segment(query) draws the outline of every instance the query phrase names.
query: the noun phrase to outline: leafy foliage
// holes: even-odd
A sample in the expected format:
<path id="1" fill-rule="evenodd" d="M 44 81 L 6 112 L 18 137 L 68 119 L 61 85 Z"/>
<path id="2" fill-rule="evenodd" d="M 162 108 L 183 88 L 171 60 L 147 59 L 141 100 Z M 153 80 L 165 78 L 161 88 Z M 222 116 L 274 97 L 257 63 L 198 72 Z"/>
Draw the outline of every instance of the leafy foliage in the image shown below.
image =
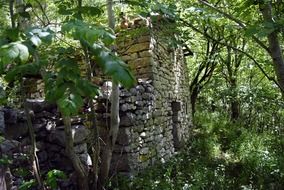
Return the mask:
<path id="1" fill-rule="evenodd" d="M 34 179 L 32 179 L 28 181 L 24 181 L 22 184 L 22 185 L 19 186 L 19 190 L 28 190 L 32 188 L 36 185 L 36 183 Z"/>
<path id="2" fill-rule="evenodd" d="M 0 56 L 1 58 L 1 62 L 4 66 L 8 64 L 9 63 L 13 62 L 13 61 L 18 59 L 19 61 L 23 63 L 27 62 L 27 61 L 29 57 L 29 52 L 27 47 L 21 43 L 19 42 L 15 42 L 8 44 L 1 47 L 1 52 Z"/>
<path id="3" fill-rule="evenodd" d="M 62 26 L 62 31 L 65 32 L 70 33 L 73 38 L 80 41 L 82 45 L 90 49 L 93 55 L 96 62 L 103 70 L 106 74 L 112 77 L 115 81 L 120 83 L 127 88 L 130 88 L 136 82 L 133 76 L 130 72 L 129 67 L 121 60 L 116 56 L 106 47 L 110 45 L 114 42 L 115 37 L 112 31 L 109 31 L 103 28 L 94 25 L 90 25 L 78 20 L 74 20 L 76 21 L 71 21 Z"/>
<path id="4" fill-rule="evenodd" d="M 274 150 L 279 150 L 283 145 L 283 141 L 271 134 L 271 131 L 261 132 L 254 131 L 253 129 L 248 129 L 240 123 L 230 123 L 227 118 L 217 113 L 210 114 L 207 112 L 196 114 L 196 127 L 191 141 L 187 148 L 169 161 L 165 163 L 160 163 L 144 171 L 132 179 L 126 179 L 121 176 L 112 181 L 111 186 L 120 189 L 148 189 L 205 189 L 282 189 L 284 175 L 283 154 Z"/>
<path id="5" fill-rule="evenodd" d="M 48 72 L 44 78 L 46 86 L 45 84 L 46 99 L 52 102 L 57 102 L 58 105 L 63 114 L 67 116 L 77 114 L 79 109 L 84 105 L 83 97 L 90 97 L 94 98 L 98 93 L 98 87 L 93 84 L 85 79 L 81 77 L 80 72 L 78 65 L 75 60 L 71 57 L 62 57 L 55 65 L 55 69 L 59 72 L 58 73 Z"/>
<path id="6" fill-rule="evenodd" d="M 59 170 L 54 169 L 54 170 L 49 171 L 47 174 L 46 180 L 46 184 L 52 189 L 57 189 L 58 187 L 57 180 L 60 179 L 66 179 L 67 177 L 64 172 L 63 172 Z"/>

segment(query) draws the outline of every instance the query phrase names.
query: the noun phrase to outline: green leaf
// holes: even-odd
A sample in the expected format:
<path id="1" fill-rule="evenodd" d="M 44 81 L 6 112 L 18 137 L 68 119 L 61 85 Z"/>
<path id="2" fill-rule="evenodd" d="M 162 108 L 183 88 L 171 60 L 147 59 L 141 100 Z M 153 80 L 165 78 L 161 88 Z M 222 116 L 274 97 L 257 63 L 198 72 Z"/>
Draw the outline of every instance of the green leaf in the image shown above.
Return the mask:
<path id="1" fill-rule="evenodd" d="M 15 45 L 17 47 L 19 51 L 19 58 L 21 61 L 22 62 L 26 62 L 28 60 L 29 56 L 29 51 L 27 47 L 24 45 L 19 43 Z"/>
<path id="2" fill-rule="evenodd" d="M 29 53 L 28 48 L 24 45 L 18 42 L 15 42 L 8 44 L 1 47 L 0 50 L 0 56 L 2 64 L 6 65 L 6 64 L 10 63 L 16 59 L 19 58 L 20 61 L 24 63 L 25 62 L 27 61 L 29 57 Z"/>
<path id="3" fill-rule="evenodd" d="M 54 32 L 48 28 L 44 28 L 32 27 L 27 30 L 26 33 L 27 36 L 30 40 L 35 46 L 39 46 L 43 40 L 44 43 L 50 44 L 52 41 L 52 37 L 53 39 Z"/>
<path id="4" fill-rule="evenodd" d="M 4 36 L 5 36 L 11 41 L 18 41 L 20 38 L 20 30 L 17 28 L 9 28 L 4 31 Z"/>
<path id="5" fill-rule="evenodd" d="M 91 97 L 93 98 L 97 95 L 99 94 L 99 90 L 98 86 L 97 86 L 93 84 L 89 81 L 85 80 L 78 80 L 76 84 L 77 89 L 81 96 L 87 97 Z"/>
<path id="6" fill-rule="evenodd" d="M 41 44 L 41 41 L 39 37 L 34 35 L 34 37 L 33 35 L 30 39 L 33 44 L 37 47 Z"/>
<path id="7" fill-rule="evenodd" d="M 57 189 L 58 186 L 57 181 L 59 179 L 65 179 L 67 178 L 66 174 L 62 171 L 54 169 L 55 170 L 52 170 L 47 173 L 47 177 L 46 182 L 48 186 L 52 189 Z"/>
<path id="8" fill-rule="evenodd" d="M 7 165 L 12 164 L 12 162 L 11 157 L 10 159 L 7 155 L 3 155 L 0 159 L 0 164 L 3 165 Z"/>
<path id="9" fill-rule="evenodd" d="M 106 47 L 114 42 L 115 36 L 112 31 L 99 26 L 91 25 L 85 23 L 79 20 L 73 20 L 69 22 L 68 22 L 62 26 L 62 32 L 66 33 L 70 33 L 75 40 L 85 41 L 92 45 L 96 42 L 102 41 Z"/>
<path id="10" fill-rule="evenodd" d="M 13 81 L 19 77 L 27 75 L 37 75 L 39 73 L 40 67 L 38 64 L 33 63 L 33 64 L 18 65 L 16 66 L 12 69 L 6 74 L 5 79 L 6 80 L 9 82 Z"/>
<path id="11" fill-rule="evenodd" d="M 13 45 L 11 45 L 7 50 L 6 52 L 7 60 L 9 60 L 9 62 L 10 62 L 18 57 L 20 53 L 19 49 L 15 46 Z"/>
<path id="12" fill-rule="evenodd" d="M 112 77 L 116 82 L 120 82 L 123 86 L 127 88 L 131 88 L 136 82 L 135 78 L 134 77 L 130 71 L 129 66 L 126 64 L 121 60 L 120 59 L 109 52 L 105 51 L 101 49 L 100 48 L 99 53 L 97 53 L 98 49 L 97 48 L 95 52 L 96 57 L 95 57 L 98 64 L 103 70 L 105 73 L 106 74 Z"/>
<path id="13" fill-rule="evenodd" d="M 80 11 L 83 15 L 92 16 L 100 16 L 103 12 L 103 11 L 100 7 L 88 6 L 82 6 L 82 7 L 77 9 L 77 11 Z"/>
<path id="14" fill-rule="evenodd" d="M 61 97 L 58 101 L 57 99 L 57 103 L 60 109 L 62 114 L 66 116 L 74 115 L 78 113 L 79 109 L 82 107 L 84 102 L 83 101 L 82 97 L 77 93 L 75 88 L 69 88 L 62 98 Z"/>
<path id="15" fill-rule="evenodd" d="M 19 190 L 29 190 L 36 185 L 36 181 L 34 179 L 30 179 L 32 180 L 26 182 L 24 181 L 22 185 L 19 186 Z"/>
<path id="16" fill-rule="evenodd" d="M 67 23 L 62 26 L 62 31 L 66 33 L 70 33 L 75 40 L 79 40 L 83 46 L 85 46 L 91 49 L 91 51 L 99 65 L 103 68 L 104 73 L 112 77 L 115 81 L 120 83 L 127 88 L 129 88 L 135 84 L 135 80 L 129 69 L 127 65 L 116 56 L 112 54 L 110 50 L 105 47 L 110 45 L 114 42 L 115 36 L 112 30 L 107 30 L 104 28 L 92 25 L 87 24 L 79 20 L 74 20 Z M 68 70 L 68 74 L 66 71 L 60 73 L 61 76 L 66 76 L 63 78 L 70 80 L 75 81 L 76 77 L 74 79 L 74 73 Z M 85 91 L 80 88 L 80 93 L 85 96 Z"/>

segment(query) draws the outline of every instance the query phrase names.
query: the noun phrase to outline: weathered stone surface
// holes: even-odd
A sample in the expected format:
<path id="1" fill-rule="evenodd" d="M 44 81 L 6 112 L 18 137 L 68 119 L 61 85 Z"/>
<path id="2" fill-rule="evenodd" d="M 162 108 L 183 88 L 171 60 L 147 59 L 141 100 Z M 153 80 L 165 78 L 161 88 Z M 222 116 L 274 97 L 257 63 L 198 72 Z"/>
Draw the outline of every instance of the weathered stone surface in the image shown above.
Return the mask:
<path id="1" fill-rule="evenodd" d="M 8 124 L 16 124 L 18 120 L 18 116 L 19 112 L 17 110 L 6 108 L 3 109 L 4 113 L 5 123 Z"/>
<path id="2" fill-rule="evenodd" d="M 1 109 L 0 112 L 0 133 L 4 133 L 5 128 L 5 124 L 4 113 Z"/>
<path id="3" fill-rule="evenodd" d="M 130 165 L 127 154 L 113 154 L 112 163 L 114 164 L 112 164 L 110 169 L 113 173 L 120 172 L 129 172 L 131 168 L 130 169 Z"/>
<path id="4" fill-rule="evenodd" d="M 37 155 L 40 163 L 41 161 L 41 163 L 47 161 L 48 157 L 48 155 L 46 151 L 41 151 L 37 153 Z"/>
<path id="5" fill-rule="evenodd" d="M 126 115 L 122 116 L 121 115 L 120 122 L 120 126 L 124 127 L 128 127 L 132 125 L 133 124 L 130 118 Z"/>
<path id="6" fill-rule="evenodd" d="M 83 163 L 84 164 L 88 166 L 91 166 L 92 165 L 92 161 L 90 155 L 87 153 L 83 153 L 85 154 L 80 154 L 79 157 L 80 159 Z"/>
<path id="7" fill-rule="evenodd" d="M 79 144 L 74 147 L 75 153 L 79 154 L 86 153 L 87 153 L 87 144 L 85 143 L 81 143 L 83 144 Z"/>
<path id="8" fill-rule="evenodd" d="M 19 122 L 20 123 L 12 124 L 7 124 L 6 122 L 5 127 L 5 136 L 11 139 L 16 139 L 20 137 L 28 135 L 28 128 L 27 123 Z"/>
<path id="9" fill-rule="evenodd" d="M 89 132 L 84 126 L 80 125 L 74 125 L 76 126 L 72 126 L 72 131 L 74 140 L 74 144 L 78 144 L 84 142 L 86 139 L 89 133 Z M 64 130 L 55 130 L 51 132 L 51 135 L 49 135 L 49 142 L 58 144 L 62 146 L 65 146 L 65 135 Z"/>
<path id="10" fill-rule="evenodd" d="M 119 130 L 117 138 L 117 144 L 122 145 L 128 145 L 130 143 L 130 139 L 128 135 L 127 133 L 126 135 L 126 131 L 125 128 L 123 128 L 119 129 Z"/>
<path id="11" fill-rule="evenodd" d="M 153 55 L 152 51 L 150 50 L 145 51 L 139 52 L 139 57 L 152 57 Z"/>
<path id="12" fill-rule="evenodd" d="M 16 149 L 19 149 L 20 143 L 19 141 L 13 140 L 4 140 L 0 145 L 0 149 L 3 154 L 7 154 L 11 153 L 18 150 Z"/>
<path id="13" fill-rule="evenodd" d="M 122 94 L 120 103 L 121 117 L 121 126 L 125 129 L 129 128 L 130 134 L 126 134 L 125 138 L 123 136 L 119 137 L 120 144 L 127 136 L 131 142 L 128 146 L 128 157 L 131 168 L 143 168 L 150 164 L 150 160 L 155 155 L 160 158 L 167 159 L 172 155 L 174 151 L 173 128 L 174 122 L 178 122 L 184 126 L 188 126 L 190 122 L 184 105 L 188 103 L 189 99 L 188 94 L 188 82 L 186 81 L 187 73 L 183 71 L 187 69 L 183 61 L 182 52 L 179 48 L 175 49 L 169 47 L 158 38 L 159 35 L 152 36 L 151 34 L 140 37 L 131 39 L 135 43 L 138 39 L 138 44 L 125 43 L 121 47 L 127 49 L 125 56 L 130 67 L 138 79 L 138 84 L 133 88 L 126 92 L 122 89 Z M 183 134 L 189 134 L 185 129 L 180 128 L 174 133 Z M 138 56 L 133 59 L 130 58 L 131 52 L 138 53 Z M 130 153 L 136 152 L 138 155 L 132 156 Z M 172 53 L 175 53 L 175 59 L 173 59 Z M 140 43 L 145 40 L 144 46 Z M 184 137 L 178 140 L 186 139 L 186 135 Z M 125 148 L 120 147 L 123 152 Z M 153 147 L 154 153 L 150 147 Z M 119 146 L 116 150 L 119 151 Z"/>
<path id="14" fill-rule="evenodd" d="M 132 46 L 127 50 L 127 53 L 133 53 L 145 50 L 148 50 L 150 47 L 148 42 L 143 42 L 145 43 L 139 43 Z"/>
<path id="15" fill-rule="evenodd" d="M 144 42 L 150 42 L 151 40 L 151 36 L 149 35 L 145 35 L 147 36 L 142 36 L 138 38 L 138 41 L 139 43 Z"/>

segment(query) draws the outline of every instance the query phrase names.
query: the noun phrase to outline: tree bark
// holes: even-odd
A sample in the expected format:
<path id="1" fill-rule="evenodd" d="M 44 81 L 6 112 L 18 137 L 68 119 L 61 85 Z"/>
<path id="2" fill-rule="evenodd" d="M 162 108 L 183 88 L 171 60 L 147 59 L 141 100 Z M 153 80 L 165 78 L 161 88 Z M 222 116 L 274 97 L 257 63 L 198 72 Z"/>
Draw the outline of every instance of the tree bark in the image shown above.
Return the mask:
<path id="1" fill-rule="evenodd" d="M 198 88 L 199 87 L 195 86 L 194 87 L 192 90 L 190 95 L 191 101 L 192 112 L 192 116 L 194 117 L 196 110 L 196 104 L 197 98 L 199 93 Z"/>
<path id="2" fill-rule="evenodd" d="M 37 148 L 36 147 L 36 139 L 31 117 L 28 108 L 27 103 L 27 99 L 26 95 L 27 95 L 26 89 L 24 85 L 23 86 L 25 78 L 22 78 L 21 85 L 21 90 L 22 94 L 21 95 L 24 102 L 23 103 L 24 111 L 27 118 L 27 123 L 31 144 L 30 157 L 32 165 L 34 175 L 38 184 L 37 184 L 39 189 L 43 190 L 45 189 L 42 178 L 40 172 L 40 170 L 38 158 L 36 152 Z M 16 0 L 15 4 L 17 8 L 17 13 L 23 13 L 24 11 L 24 4 L 23 0 Z M 14 4 L 14 1 L 11 0 L 9 5 L 11 17 L 12 27 L 15 27 L 14 12 L 13 8 Z M 25 30 L 27 26 L 26 22 L 23 18 L 19 17 L 18 20 L 18 28 L 22 30 Z"/>
<path id="3" fill-rule="evenodd" d="M 36 152 L 36 142 L 34 129 L 32 125 L 32 122 L 30 114 L 28 108 L 26 104 L 26 97 L 24 100 L 24 108 L 25 114 L 27 118 L 28 129 L 31 141 L 31 146 L 32 146 L 30 154 L 31 156 L 32 167 L 38 184 L 39 189 L 45 190 L 43 183 L 40 173 L 40 170 L 38 158 Z"/>
<path id="4" fill-rule="evenodd" d="M 100 143 L 98 126 L 96 125 L 95 110 L 93 99 L 94 98 L 89 98 L 88 101 L 88 106 L 91 110 L 88 116 L 88 120 L 90 123 L 91 133 L 89 138 L 89 142 L 91 146 L 92 164 L 92 169 L 89 176 L 90 181 L 89 182 L 91 189 L 95 190 L 97 189 L 98 181 L 99 167 L 100 147 Z M 90 60 L 89 50 L 82 45 L 84 51 L 86 66 L 87 64 L 87 77 L 90 82 L 94 76 L 93 72 L 92 64 Z"/>
<path id="5" fill-rule="evenodd" d="M 100 180 L 99 189 L 103 189 L 107 182 L 109 174 L 110 167 L 112 156 L 113 148 L 115 144 L 116 141 L 119 128 L 119 124 L 120 120 L 119 115 L 119 94 L 120 92 L 119 87 L 117 81 L 113 80 L 112 81 L 112 85 L 111 106 L 111 125 L 108 133 L 106 141 L 106 145 L 104 148 L 102 155 L 102 161 L 100 171 Z M 108 21 L 109 27 L 113 29 L 114 31 L 115 25 L 115 20 L 113 8 L 113 1 L 111 0 L 106 0 L 107 4 Z"/>
<path id="6" fill-rule="evenodd" d="M 269 34 L 268 33 L 267 39 L 268 37 L 268 41 L 270 52 L 270 56 L 272 57 L 274 68 L 277 78 L 279 84 L 281 88 L 282 94 L 283 96 L 284 94 L 284 63 L 283 54 L 278 37 L 278 33 L 275 29 L 274 31 Z M 272 23 L 276 22 L 273 20 L 272 11 L 272 7 L 270 3 L 271 2 L 265 2 L 262 4 L 260 4 L 260 10 L 263 16 L 264 22 Z"/>
<path id="7" fill-rule="evenodd" d="M 275 73 L 277 77 L 277 85 L 280 89 L 283 97 L 284 97 L 284 63 L 283 54 L 278 37 L 278 31 L 274 30 L 274 31 L 267 35 L 269 47 L 268 47 L 261 41 L 255 36 L 252 36 L 252 39 L 261 47 L 268 52 L 272 59 L 273 64 Z M 274 23 L 275 22 L 273 19 L 271 1 L 260 1 L 259 8 L 263 16 L 264 22 L 270 23 Z M 199 2 L 206 6 L 223 15 L 227 18 L 235 22 L 244 29 L 248 29 L 247 28 L 244 23 L 240 20 L 236 18 L 231 15 L 226 13 L 215 7 L 206 1 L 204 0 L 199 0 Z"/>
<path id="8" fill-rule="evenodd" d="M 233 93 L 230 105 L 231 107 L 231 120 L 234 121 L 238 120 L 240 116 L 240 105 L 237 94 L 236 95 L 237 83 L 235 79 L 232 79 L 230 82 L 231 87 L 230 85 L 232 92 L 233 90 Z"/>
<path id="9" fill-rule="evenodd" d="M 9 3 L 9 11 L 11 19 L 11 27 L 14 28 L 16 27 L 14 15 L 14 0 L 10 0 Z"/>
<path id="10" fill-rule="evenodd" d="M 80 190 L 87 190 L 89 189 L 88 182 L 88 177 L 87 166 L 84 166 L 83 164 L 77 155 L 74 150 L 73 139 L 71 124 L 71 119 L 69 116 L 65 116 L 63 117 L 65 128 L 65 130 L 66 152 L 70 159 L 77 175 L 78 177 L 78 181 L 77 179 L 78 185 Z"/>
<path id="11" fill-rule="evenodd" d="M 6 190 L 7 190 L 7 188 L 5 176 L 7 168 L 6 166 L 2 165 L 0 167 L 0 189 L 3 190 L 1 189 Z M 1 153 L 0 154 L 2 157 Z"/>

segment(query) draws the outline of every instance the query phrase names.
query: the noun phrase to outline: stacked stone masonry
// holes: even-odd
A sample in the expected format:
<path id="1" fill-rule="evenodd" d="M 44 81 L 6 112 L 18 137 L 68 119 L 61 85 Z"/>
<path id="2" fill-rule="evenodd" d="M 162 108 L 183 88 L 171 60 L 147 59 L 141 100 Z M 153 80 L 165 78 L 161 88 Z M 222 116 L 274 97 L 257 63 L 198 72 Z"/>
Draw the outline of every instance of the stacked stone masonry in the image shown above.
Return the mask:
<path id="1" fill-rule="evenodd" d="M 189 136 L 189 130 L 191 125 L 189 92 L 187 67 L 183 55 L 182 47 L 171 47 L 169 42 L 171 38 L 165 35 L 163 29 L 153 26 L 147 26 L 143 25 L 139 27 L 129 29 L 119 34 L 117 40 L 118 52 L 123 60 L 128 64 L 138 81 L 137 86 L 129 90 L 121 89 L 120 102 L 120 115 L 121 123 L 113 161 L 113 171 L 130 173 L 134 173 L 139 171 L 146 167 L 151 165 L 160 160 L 167 160 L 179 149 Z M 98 104 L 100 112 L 97 113 L 98 123 L 102 129 L 106 128 L 108 123 L 104 121 L 110 117 L 103 117 L 108 110 L 100 109 L 107 105 Z M 171 32 L 170 35 L 175 36 Z"/>
<path id="2" fill-rule="evenodd" d="M 30 111 L 30 115 L 32 116 L 32 121 L 35 132 L 36 139 L 37 155 L 42 173 L 46 173 L 53 169 L 62 170 L 67 174 L 74 175 L 72 164 L 67 155 L 65 148 L 65 142 L 64 127 L 62 119 L 55 105 L 48 104 L 42 100 L 38 99 L 36 100 L 28 100 L 27 105 Z M 0 122 L 0 132 L 5 135 L 5 140 L 0 143 L 0 155 L 7 155 L 12 161 L 9 170 L 12 172 L 9 178 L 10 184 L 7 185 L 11 187 L 7 189 L 17 189 L 22 181 L 24 177 L 17 171 L 23 169 L 27 171 L 31 169 L 30 157 L 31 145 L 26 116 L 23 111 L 9 108 L 2 108 L 0 111 L 0 118 L 2 118 Z M 74 136 L 74 148 L 82 162 L 86 165 L 92 165 L 91 159 L 87 149 L 87 139 L 90 132 L 84 125 L 82 118 L 72 118 L 72 129 Z M 69 190 L 73 189 L 75 180 L 71 178 L 61 183 L 60 188 Z"/>

